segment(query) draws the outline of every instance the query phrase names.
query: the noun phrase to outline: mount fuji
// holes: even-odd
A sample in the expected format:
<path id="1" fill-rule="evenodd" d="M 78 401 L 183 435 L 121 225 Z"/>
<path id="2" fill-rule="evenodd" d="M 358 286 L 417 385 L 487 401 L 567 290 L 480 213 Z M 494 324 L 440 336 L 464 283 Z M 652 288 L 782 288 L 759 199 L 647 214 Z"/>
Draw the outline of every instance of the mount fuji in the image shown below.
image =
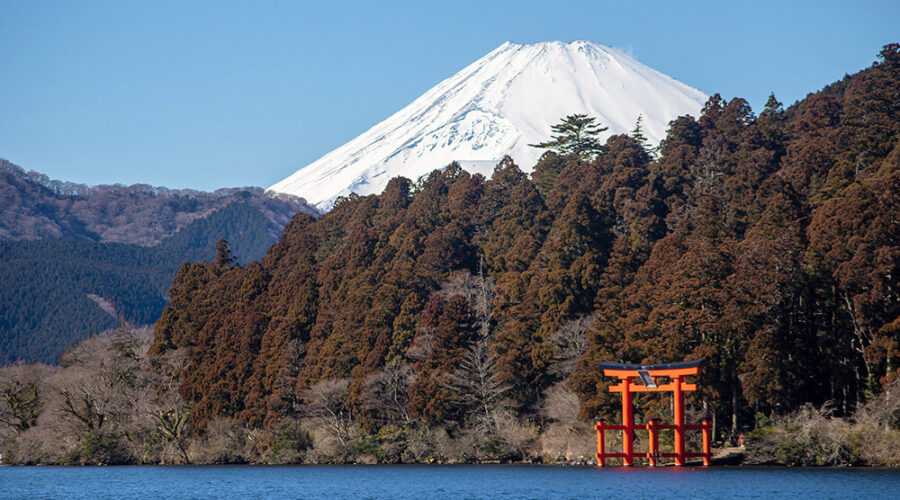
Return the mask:
<path id="1" fill-rule="evenodd" d="M 331 208 L 336 198 L 353 192 L 362 195 L 380 193 L 392 177 L 403 176 L 414 180 L 431 171 L 456 161 L 466 170 L 490 176 L 497 161 L 509 154 L 525 172 L 530 171 L 543 151 L 527 146 L 548 139 L 553 125 L 569 114 L 582 113 L 597 117 L 599 122 L 610 129 L 601 138 L 630 131 L 641 115 L 644 135 L 655 144 L 664 137 L 669 121 L 683 114 L 698 115 L 707 97 L 701 92 L 644 65 L 620 50 L 585 41 L 553 42 L 522 44 L 507 42 L 436 86 L 393 115 L 354 139 L 270 187 L 270 191 L 300 196 L 324 211 Z"/>

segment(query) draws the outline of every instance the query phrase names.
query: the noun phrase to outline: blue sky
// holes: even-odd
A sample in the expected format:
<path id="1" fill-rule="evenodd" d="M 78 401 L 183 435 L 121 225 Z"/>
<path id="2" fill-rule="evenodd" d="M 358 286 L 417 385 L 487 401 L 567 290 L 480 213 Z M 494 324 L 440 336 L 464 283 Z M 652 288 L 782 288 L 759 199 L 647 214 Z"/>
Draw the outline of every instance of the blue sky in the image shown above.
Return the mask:
<path id="1" fill-rule="evenodd" d="M 772 90 L 787 105 L 835 80 L 870 65 L 883 44 L 900 40 L 900 1 L 732 2 L 515 1 L 389 2 L 290 2 L 158 1 L 63 2 L 0 0 L 0 157 L 58 179 L 87 183 L 138 183 L 202 189 L 248 185 L 270 185 L 371 127 L 444 79 L 508 40 L 519 43 L 584 39 L 628 50 L 641 62 L 707 93 L 745 97 L 758 112 Z"/>

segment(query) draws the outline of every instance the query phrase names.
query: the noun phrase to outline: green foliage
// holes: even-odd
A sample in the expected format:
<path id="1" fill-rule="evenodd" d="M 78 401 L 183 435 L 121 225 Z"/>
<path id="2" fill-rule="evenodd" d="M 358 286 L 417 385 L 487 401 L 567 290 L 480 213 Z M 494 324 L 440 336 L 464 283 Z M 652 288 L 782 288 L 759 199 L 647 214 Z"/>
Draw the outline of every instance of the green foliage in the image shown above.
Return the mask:
<path id="1" fill-rule="evenodd" d="M 165 305 L 166 277 L 177 265 L 157 250 L 129 245 L 63 240 L 41 240 L 28 242 L 0 242 L 0 279 L 8 285 L 0 288 L 0 341 L 1 363 L 19 359 L 54 363 L 63 350 L 91 334 L 118 326 L 117 320 L 91 299 L 89 294 L 109 300 L 119 313 L 135 324 L 152 323 Z"/>
<path id="2" fill-rule="evenodd" d="M 807 459 L 808 455 L 808 450 L 806 445 L 795 438 L 790 436 L 779 443 L 775 453 L 776 458 L 781 463 L 790 466 L 814 465 L 814 463 L 809 463 Z"/>
<path id="3" fill-rule="evenodd" d="M 63 459 L 63 463 L 70 465 L 119 465 L 132 463 L 132 458 L 118 436 L 98 431 L 94 431 L 85 435 L 77 447 L 67 454 Z"/>
<path id="4" fill-rule="evenodd" d="M 379 458 L 380 455 L 384 455 L 377 436 L 373 435 L 368 435 L 356 441 L 351 453 L 356 456 L 373 456 Z"/>
<path id="5" fill-rule="evenodd" d="M 565 158 L 551 151 L 547 151 L 539 158 L 531 177 L 535 187 L 541 195 L 546 198 L 553 189 L 557 178 L 565 166 Z"/>
<path id="6" fill-rule="evenodd" d="M 643 120 L 642 115 L 639 115 L 636 121 L 634 129 L 632 130 L 630 134 L 633 139 L 638 142 L 644 151 L 648 154 L 655 157 L 657 156 L 657 149 L 652 146 L 644 133 L 642 124 Z"/>
<path id="7" fill-rule="evenodd" d="M 603 151 L 603 145 L 597 137 L 609 128 L 594 123 L 597 119 L 584 114 L 572 114 L 563 118 L 559 124 L 551 126 L 551 130 L 555 134 L 550 141 L 529 145 L 536 148 L 548 149 L 565 158 L 575 161 L 583 161 L 592 159 Z"/>
<path id="8" fill-rule="evenodd" d="M 265 453 L 265 461 L 268 463 L 276 463 L 280 464 L 289 463 L 302 463 L 303 455 L 313 444 L 312 437 L 308 431 L 300 427 L 297 421 L 290 419 L 286 419 L 279 424 L 275 432 L 274 438 Z"/>

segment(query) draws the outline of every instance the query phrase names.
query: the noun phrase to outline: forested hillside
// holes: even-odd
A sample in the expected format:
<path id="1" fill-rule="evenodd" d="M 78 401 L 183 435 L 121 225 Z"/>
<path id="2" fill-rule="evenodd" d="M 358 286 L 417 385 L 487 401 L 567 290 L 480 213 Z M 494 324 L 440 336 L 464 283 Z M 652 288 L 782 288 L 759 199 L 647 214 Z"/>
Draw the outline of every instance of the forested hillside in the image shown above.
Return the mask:
<path id="1" fill-rule="evenodd" d="M 0 364 L 21 360 L 55 363 L 60 353 L 80 340 L 104 330 L 115 328 L 121 319 L 137 325 L 152 324 L 158 319 L 167 302 L 166 295 L 178 268 L 186 262 L 195 262 L 214 258 L 217 240 L 224 238 L 230 241 L 238 262 L 247 263 L 262 256 L 276 240 L 278 226 L 264 215 L 254 203 L 234 201 L 196 220 L 153 247 L 69 239 L 46 239 L 30 241 L 0 241 L 0 281 L 6 284 L 0 291 Z"/>
<path id="2" fill-rule="evenodd" d="M 900 239 L 900 43 L 886 46 L 875 64 L 784 109 L 773 95 L 757 116 L 743 99 L 710 98 L 699 117 L 684 116 L 672 121 L 659 151 L 649 151 L 640 128 L 597 145 L 585 131 L 598 124 L 581 115 L 567 116 L 530 177 L 506 157 L 489 180 L 451 165 L 418 181 L 394 178 L 381 195 L 339 199 L 332 211 L 318 219 L 298 213 L 261 261 L 238 265 L 224 245 L 214 260 L 181 266 L 156 329 L 147 364 L 164 372 L 159 387 L 177 384 L 182 402 L 166 411 L 180 418 L 197 443 L 236 442 L 221 461 L 265 460 L 287 441 L 304 461 L 425 461 L 434 456 L 454 461 L 523 459 L 589 455 L 593 440 L 588 422 L 595 417 L 618 420 L 619 402 L 596 366 L 601 361 L 645 363 L 706 359 L 699 390 L 688 397 L 690 419 L 712 416 L 717 439 L 744 432 L 805 406 L 829 404 L 833 415 L 857 418 L 856 427 L 844 426 L 834 454 L 816 463 L 897 463 L 896 374 L 900 359 Z M 672 419 L 665 398 L 637 397 L 637 422 L 653 416 Z M 125 423 L 102 431 L 124 444 Z M 800 451 L 817 454 L 816 435 Z M 888 413 L 866 409 L 866 400 Z M 100 431 L 86 428 L 85 441 Z"/>
<path id="3" fill-rule="evenodd" d="M 686 116 L 673 121 L 656 160 L 636 136 L 613 136 L 591 161 L 547 152 L 530 179 L 509 159 L 502 161 L 489 181 L 452 165 L 415 185 L 403 178 L 394 179 L 382 195 L 339 200 L 332 212 L 318 220 L 299 214 L 263 260 L 244 267 L 207 263 L 182 268 L 156 331 L 154 353 L 186 348 L 191 359 L 181 391 L 193 405 L 191 419 L 198 427 L 222 412 L 259 425 L 291 411 L 302 391 L 326 380 L 351 378 L 346 403 L 363 425 L 374 429 L 396 418 L 386 410 L 366 407 L 372 380 L 393 369 L 409 372 L 408 417 L 433 422 L 467 418 L 454 390 L 481 369 L 497 380 L 496 400 L 507 399 L 520 417 L 535 413 L 547 389 L 563 381 L 579 395 L 582 417 L 613 416 L 615 400 L 596 366 L 598 361 L 661 362 L 705 358 L 708 365 L 694 402 L 738 430 L 757 412 L 785 411 L 806 402 L 834 401 L 846 413 L 896 375 L 900 327 L 898 219 L 900 208 L 900 45 L 889 45 L 881 53 L 882 61 L 784 110 L 774 95 L 757 117 L 743 99 L 710 98 L 698 119 Z M 647 413 L 667 411 L 648 402 Z"/>

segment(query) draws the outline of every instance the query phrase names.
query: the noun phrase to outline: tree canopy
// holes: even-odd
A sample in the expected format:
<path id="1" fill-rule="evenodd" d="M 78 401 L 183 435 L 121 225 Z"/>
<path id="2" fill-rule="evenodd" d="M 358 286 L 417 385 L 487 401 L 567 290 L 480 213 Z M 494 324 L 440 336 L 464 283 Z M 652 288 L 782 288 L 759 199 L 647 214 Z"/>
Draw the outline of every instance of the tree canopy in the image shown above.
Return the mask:
<path id="1" fill-rule="evenodd" d="M 552 136 L 551 140 L 545 142 L 529 145 L 536 148 L 547 149 L 570 160 L 581 161 L 590 160 L 603 151 L 603 145 L 599 139 L 599 135 L 609 129 L 596 122 L 596 117 L 590 117 L 585 114 L 572 114 L 563 118 L 559 124 L 551 126 Z"/>

